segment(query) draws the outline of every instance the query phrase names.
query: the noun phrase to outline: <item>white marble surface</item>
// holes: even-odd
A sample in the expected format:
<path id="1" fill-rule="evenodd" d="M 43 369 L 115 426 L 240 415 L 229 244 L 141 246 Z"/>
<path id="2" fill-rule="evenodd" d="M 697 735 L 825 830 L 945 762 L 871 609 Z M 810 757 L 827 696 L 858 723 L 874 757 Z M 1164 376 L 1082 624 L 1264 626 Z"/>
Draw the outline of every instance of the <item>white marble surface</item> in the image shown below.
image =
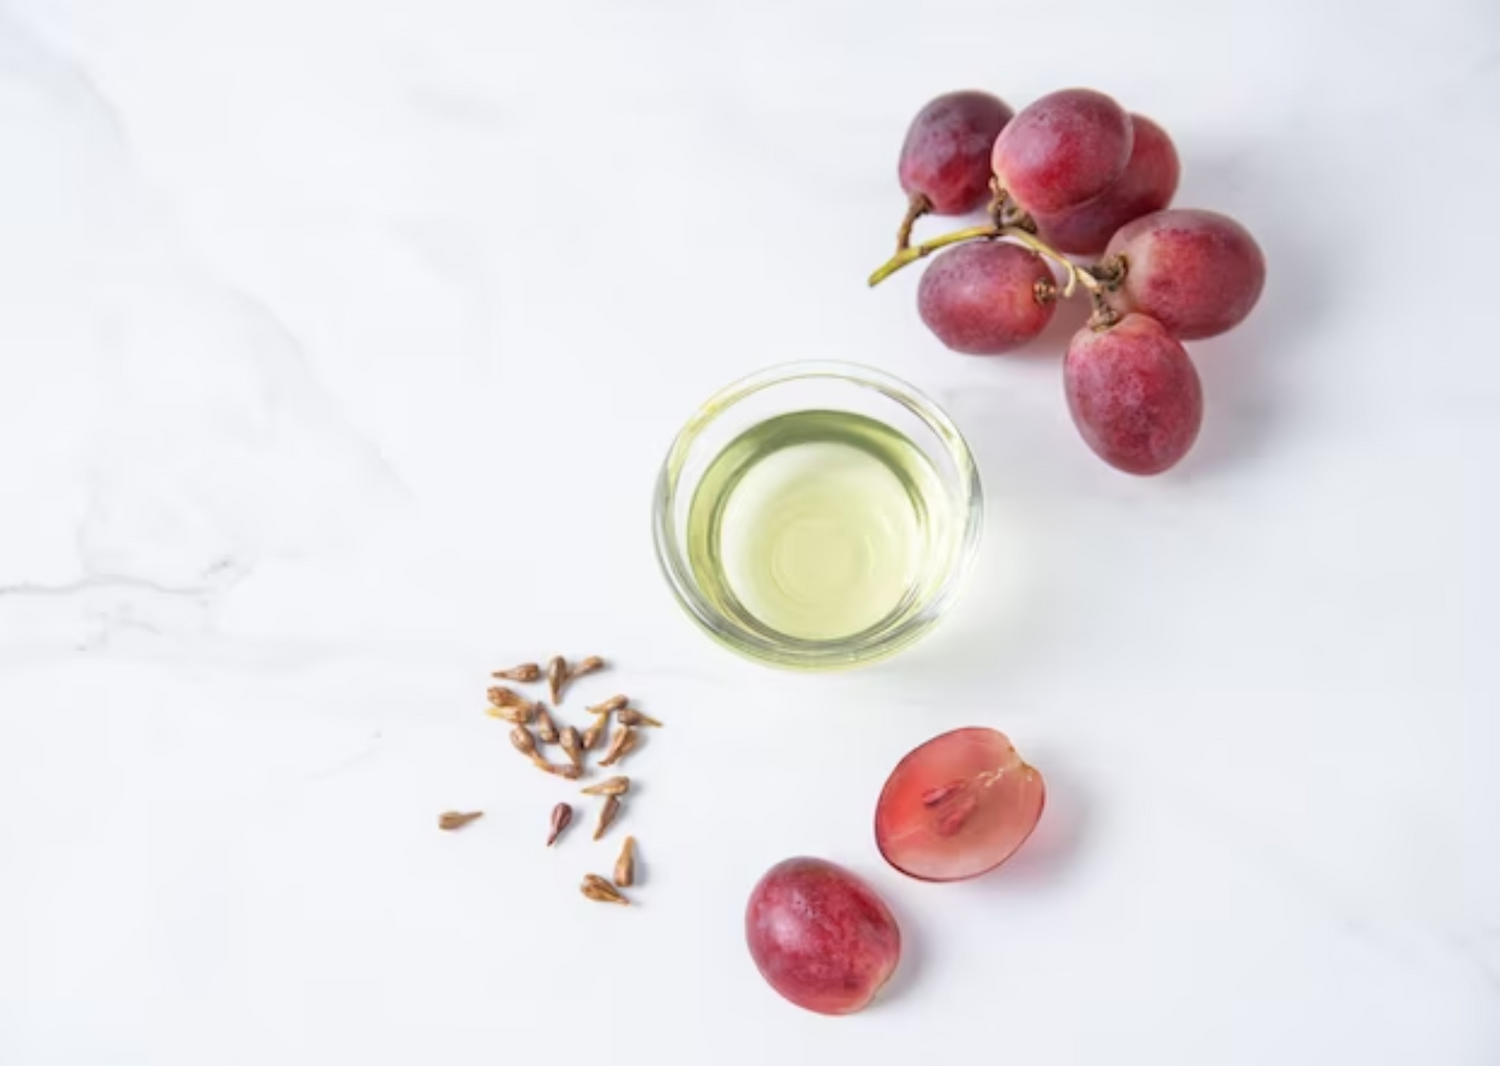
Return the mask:
<path id="1" fill-rule="evenodd" d="M 947 1062 L 1492 1066 L 1500 1055 L 1500 701 L 1495 669 L 1500 368 L 1491 313 L 1500 135 L 1500 13 L 1484 0 L 1381 6 L 1345 17 L 1342 4 L 555 3 L 498 0 L 29 0 L 0 7 L 0 848 L 0 1060 L 5 1066 L 348 1063 Z M 1087 454 L 1065 419 L 1055 358 L 974 361 L 944 353 L 916 321 L 913 273 L 866 291 L 900 210 L 892 157 L 909 114 L 935 91 L 982 84 L 1018 103 L 1066 84 L 1095 84 L 1166 124 L 1186 159 L 1181 203 L 1233 212 L 1263 240 L 1272 270 L 1257 316 L 1233 336 L 1195 346 L 1210 400 L 1202 445 L 1173 476 L 1144 482 L 1115 475 Z M 828 356 L 863 360 L 911 379 L 946 403 L 979 452 L 992 506 L 985 559 L 962 609 L 924 645 L 886 667 L 834 679 L 780 676 L 729 658 L 686 625 L 656 576 L 645 518 L 655 466 L 671 434 L 706 392 L 770 361 Z M 630 812 L 651 875 L 635 913 L 584 905 L 573 885 L 604 857 L 580 836 L 555 855 L 537 845 L 556 786 L 519 766 L 479 707 L 487 669 L 555 649 L 609 654 L 620 666 L 579 696 L 625 687 L 670 723 L 637 763 L 646 787 Z M 883 867 L 868 835 L 875 791 L 898 755 L 932 733 L 966 723 L 1002 727 L 1049 777 L 1052 801 L 1038 835 L 1010 867 L 971 885 L 924 887 Z M 806 851 L 865 872 L 899 912 L 910 944 L 901 975 L 878 1009 L 836 1021 L 792 1010 L 763 987 L 741 945 L 742 900 L 764 866 Z M 460 838 L 433 830 L 438 810 L 476 805 L 492 814 Z"/>

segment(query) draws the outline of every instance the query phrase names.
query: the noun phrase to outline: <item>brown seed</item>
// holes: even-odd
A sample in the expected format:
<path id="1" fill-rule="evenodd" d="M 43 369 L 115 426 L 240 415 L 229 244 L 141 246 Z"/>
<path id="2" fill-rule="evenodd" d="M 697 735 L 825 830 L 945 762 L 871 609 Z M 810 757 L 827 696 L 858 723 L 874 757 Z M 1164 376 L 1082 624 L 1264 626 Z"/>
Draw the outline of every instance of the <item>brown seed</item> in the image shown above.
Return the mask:
<path id="1" fill-rule="evenodd" d="M 543 744 L 550 744 L 557 743 L 559 739 L 559 734 L 555 723 L 545 707 L 538 705 L 535 715 L 535 725 L 537 737 Z"/>
<path id="2" fill-rule="evenodd" d="M 616 717 L 618 721 L 627 726 L 638 727 L 642 726 L 661 727 L 662 723 L 658 720 L 646 715 L 634 708 L 627 707 L 619 711 Z"/>
<path id="3" fill-rule="evenodd" d="M 568 672 L 568 682 L 601 670 L 606 666 L 605 660 L 598 656 L 588 656 L 582 660 Z"/>
<path id="4" fill-rule="evenodd" d="M 608 795 L 601 809 L 593 837 L 596 841 L 601 838 L 616 818 L 621 807 L 621 802 L 618 795 Z"/>
<path id="5" fill-rule="evenodd" d="M 550 819 L 550 831 L 545 844 L 550 848 L 571 823 L 573 816 L 573 809 L 568 803 L 559 803 L 553 808 Z"/>
<path id="6" fill-rule="evenodd" d="M 567 725 L 559 733 L 559 742 L 562 749 L 572 764 L 581 768 L 582 764 L 583 748 L 581 737 L 575 727 Z"/>
<path id="7" fill-rule="evenodd" d="M 604 758 L 600 760 L 599 765 L 605 767 L 614 765 L 635 747 L 637 735 L 631 727 L 622 725 L 614 734 Z"/>
<path id="8" fill-rule="evenodd" d="M 632 886 L 634 882 L 635 863 L 634 858 L 634 846 L 635 842 L 633 836 L 627 836 L 623 843 L 622 848 L 614 868 L 614 883 L 623 888 Z"/>
<path id="9" fill-rule="evenodd" d="M 569 780 L 576 780 L 581 778 L 583 772 L 581 767 L 570 764 L 554 764 L 538 757 L 535 761 L 535 765 L 540 769 L 549 774 L 562 777 Z"/>
<path id="10" fill-rule="evenodd" d="M 516 750 L 535 759 L 537 758 L 535 737 L 524 725 L 517 724 L 510 732 L 510 740 Z"/>
<path id="11" fill-rule="evenodd" d="M 588 707 L 587 711 L 591 714 L 602 716 L 618 711 L 626 707 L 628 703 L 628 697 L 624 695 L 616 695 L 601 703 Z"/>
<path id="12" fill-rule="evenodd" d="M 517 706 L 499 706 L 492 704 L 485 709 L 488 715 L 516 725 L 524 725 L 529 724 L 532 718 L 534 704 L 528 704 Z"/>
<path id="13" fill-rule="evenodd" d="M 492 686 L 486 691 L 490 703 L 496 706 L 528 706 L 531 702 L 519 693 L 508 687 L 502 686 Z"/>
<path id="14" fill-rule="evenodd" d="M 553 656 L 547 664 L 547 677 L 551 702 L 555 705 L 559 705 L 562 691 L 568 677 L 568 669 L 566 661 L 560 656 Z"/>
<path id="15" fill-rule="evenodd" d="M 525 663 L 514 667 L 497 671 L 491 675 L 495 678 L 529 683 L 539 680 L 542 675 L 541 668 L 535 663 Z"/>
<path id="16" fill-rule="evenodd" d="M 626 794 L 630 788 L 630 778 L 623 776 L 614 776 L 596 784 L 587 787 L 581 790 L 582 794 L 591 795 L 616 796 Z"/>
<path id="17" fill-rule="evenodd" d="M 592 901 L 629 905 L 629 901 L 608 881 L 603 878 L 593 874 L 586 874 L 583 879 L 580 889 L 584 896 Z"/>
<path id="18" fill-rule="evenodd" d="M 607 715 L 600 715 L 587 727 L 582 735 L 582 746 L 585 751 L 590 751 L 595 748 L 607 729 L 609 719 Z"/>
<path id="19" fill-rule="evenodd" d="M 446 831 L 457 830 L 482 817 L 481 811 L 467 812 L 449 811 L 440 815 L 438 823 L 440 829 Z"/>

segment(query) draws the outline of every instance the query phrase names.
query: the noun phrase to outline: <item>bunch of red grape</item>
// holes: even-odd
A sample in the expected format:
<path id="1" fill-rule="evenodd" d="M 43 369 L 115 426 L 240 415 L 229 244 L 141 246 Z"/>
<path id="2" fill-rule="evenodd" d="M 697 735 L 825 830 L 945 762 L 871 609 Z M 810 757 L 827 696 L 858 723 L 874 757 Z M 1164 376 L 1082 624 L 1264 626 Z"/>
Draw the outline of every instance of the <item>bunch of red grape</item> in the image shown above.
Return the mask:
<path id="1" fill-rule="evenodd" d="M 895 256 L 870 277 L 872 286 L 915 260 L 938 252 L 918 285 L 918 309 L 923 322 L 950 350 L 990 356 L 1015 350 L 1043 332 L 1059 300 L 1081 290 L 1093 301 L 1091 320 L 1071 339 L 1064 362 L 1065 394 L 1072 419 L 1089 448 L 1115 469 L 1138 475 L 1162 474 L 1183 458 L 1197 439 L 1204 411 L 1201 383 L 1182 341 L 1221 335 L 1244 320 L 1262 295 L 1266 268 L 1262 250 L 1241 224 L 1213 211 L 1169 208 L 1178 186 L 1181 164 L 1167 132 L 1145 116 L 1128 113 L 1111 97 L 1090 89 L 1068 89 L 1045 95 L 1017 113 L 991 94 L 973 91 L 950 93 L 928 103 L 911 122 L 897 168 L 909 201 Z M 911 227 L 923 214 L 962 215 L 987 206 L 989 221 L 912 246 Z"/>

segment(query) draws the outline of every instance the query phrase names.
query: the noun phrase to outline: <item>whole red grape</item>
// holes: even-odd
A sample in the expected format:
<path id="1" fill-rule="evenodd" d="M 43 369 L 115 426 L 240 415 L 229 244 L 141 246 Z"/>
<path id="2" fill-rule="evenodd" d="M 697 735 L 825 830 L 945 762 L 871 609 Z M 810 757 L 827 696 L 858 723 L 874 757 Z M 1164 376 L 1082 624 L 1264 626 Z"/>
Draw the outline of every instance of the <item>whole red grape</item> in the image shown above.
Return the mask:
<path id="1" fill-rule="evenodd" d="M 1113 98 L 1091 89 L 1066 89 L 1043 96 L 1019 112 L 1002 130 L 994 143 L 991 162 L 994 173 L 1016 204 L 1031 213 L 1055 214 L 1084 203 L 1104 193 L 1123 174 L 1134 146 L 1131 118 Z"/>
<path id="2" fill-rule="evenodd" d="M 752 891 L 745 916 L 746 941 L 755 965 L 773 989 L 792 1003 L 820 1014 L 848 1014 L 864 1008 L 893 974 L 901 956 L 900 929 L 883 900 L 855 874 L 829 861 L 801 856 L 782 861 L 765 873 Z"/>
<path id="3" fill-rule="evenodd" d="M 1153 318 L 1133 312 L 1106 329 L 1082 328 L 1072 339 L 1063 364 L 1067 404 L 1074 423 L 1088 446 L 1109 465 L 1133 475 L 1154 475 L 1170 469 L 1186 455 L 1197 438 L 1204 410 L 1200 379 L 1182 344 Z"/>
<path id="4" fill-rule="evenodd" d="M 1145 116 L 1132 113 L 1133 146 L 1129 160 L 1121 176 L 1101 194 L 1088 202 L 1055 214 L 1034 214 L 1040 236 L 1058 250 L 1075 255 L 1097 255 L 1104 251 L 1110 239 L 1121 226 L 1144 215 L 1167 208 L 1175 194 L 1180 178 L 1180 161 L 1173 142 L 1161 127 Z"/>
<path id="5" fill-rule="evenodd" d="M 1266 272 L 1264 253 L 1249 232 L 1235 220 L 1214 211 L 1172 208 L 1140 217 L 1121 228 L 1109 242 L 1105 256 L 1123 256 L 1127 270 L 1123 283 L 1110 299 L 1120 309 L 1148 314 L 1175 336 L 1184 340 L 1205 338 L 1224 333 L 1245 319 L 1257 303 L 1264 287 Z"/>
<path id="6" fill-rule="evenodd" d="M 938 254 L 923 275 L 918 288 L 918 308 L 921 319 L 946 347 L 965 354 L 992 355 L 1014 350 L 1038 335 L 1051 319 L 1055 309 L 1053 276 L 1046 262 L 1034 252 L 1010 243 L 992 240 L 955 245 Z"/>
<path id="7" fill-rule="evenodd" d="M 898 171 L 902 189 L 910 195 L 924 195 L 933 214 L 950 215 L 966 213 L 983 205 L 989 193 L 990 155 L 996 136 L 1013 115 L 1012 109 L 994 95 L 978 91 L 960 91 L 939 96 L 923 106 L 910 124 L 899 156 Z"/>
<path id="8" fill-rule="evenodd" d="M 888 863 L 910 876 L 929 881 L 953 881 L 977 876 L 1003 863 L 1027 840 L 1039 820 L 1045 803 L 1045 786 L 1039 771 L 1024 762 L 1006 735 L 990 728 L 963 728 L 939 735 L 908 753 L 891 773 L 878 799 L 875 818 L 876 843 Z"/>

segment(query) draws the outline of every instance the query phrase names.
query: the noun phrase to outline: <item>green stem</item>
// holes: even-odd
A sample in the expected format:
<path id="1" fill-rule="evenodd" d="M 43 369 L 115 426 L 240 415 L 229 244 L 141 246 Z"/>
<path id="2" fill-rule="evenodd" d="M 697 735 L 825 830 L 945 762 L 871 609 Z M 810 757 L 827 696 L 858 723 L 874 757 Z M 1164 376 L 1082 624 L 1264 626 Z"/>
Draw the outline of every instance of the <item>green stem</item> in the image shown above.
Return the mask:
<path id="1" fill-rule="evenodd" d="M 945 234 L 918 245 L 904 248 L 874 272 L 868 279 L 869 286 L 874 287 L 898 270 L 947 246 L 975 239 L 998 237 L 1003 233 L 1002 229 L 990 223 Z"/>

